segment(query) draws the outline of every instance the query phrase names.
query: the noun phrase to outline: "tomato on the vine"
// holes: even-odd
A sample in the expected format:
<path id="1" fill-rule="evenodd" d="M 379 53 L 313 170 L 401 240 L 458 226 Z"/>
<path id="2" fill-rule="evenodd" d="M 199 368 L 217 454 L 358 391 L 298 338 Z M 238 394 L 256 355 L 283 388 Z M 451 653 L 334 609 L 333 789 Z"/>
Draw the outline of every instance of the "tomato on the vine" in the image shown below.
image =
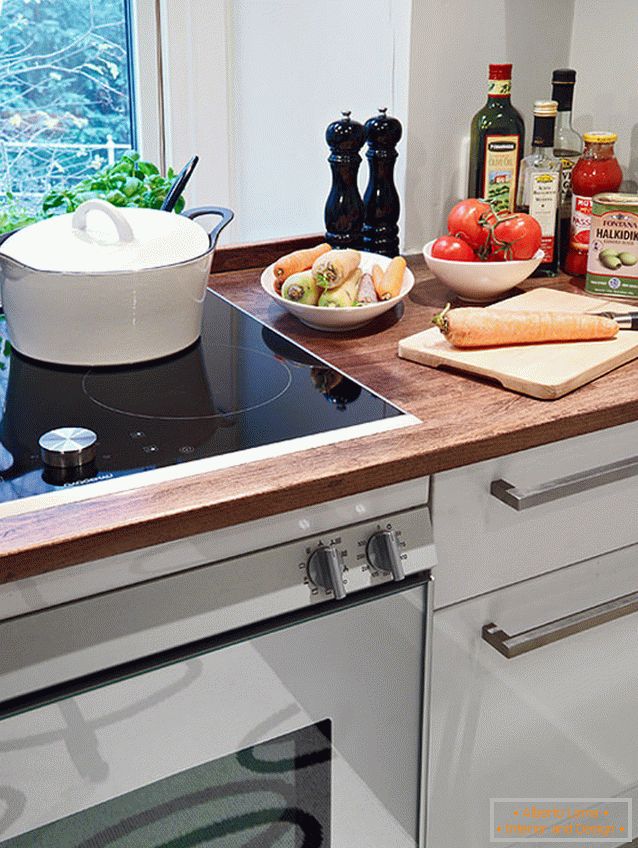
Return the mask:
<path id="1" fill-rule="evenodd" d="M 493 232 L 492 248 L 490 256 L 491 261 L 495 261 L 497 254 L 501 254 L 505 260 L 524 260 L 531 259 L 540 248 L 542 235 L 542 230 L 536 219 L 525 213 L 514 213 L 506 216 L 495 225 Z"/>
<path id="2" fill-rule="evenodd" d="M 506 261 L 507 258 L 503 249 L 500 249 L 492 243 L 491 248 L 489 252 L 486 257 L 486 261 L 493 262 L 497 262 Z"/>
<path id="3" fill-rule="evenodd" d="M 461 239 L 451 236 L 442 236 L 437 239 L 432 246 L 431 255 L 435 258 L 447 260 L 471 262 L 476 260 L 476 256 L 470 245 Z"/>
<path id="4" fill-rule="evenodd" d="M 476 251 L 486 247 L 490 236 L 490 227 L 496 223 L 496 217 L 488 203 L 478 199 L 470 198 L 459 202 L 451 209 L 448 218 L 448 231 L 451 235 L 464 240 Z"/>

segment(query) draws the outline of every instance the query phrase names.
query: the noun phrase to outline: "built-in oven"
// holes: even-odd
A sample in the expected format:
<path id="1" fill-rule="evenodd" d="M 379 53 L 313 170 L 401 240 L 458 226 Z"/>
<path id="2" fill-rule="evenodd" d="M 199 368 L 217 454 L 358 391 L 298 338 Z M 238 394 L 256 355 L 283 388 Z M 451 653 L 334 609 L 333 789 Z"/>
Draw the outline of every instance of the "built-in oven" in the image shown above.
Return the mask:
<path id="1" fill-rule="evenodd" d="M 363 508 L 362 520 L 329 532 L 305 535 L 290 541 L 154 577 L 138 573 L 138 582 L 12 616 L 0 622 L 0 844 L 5 848 L 186 848 L 191 845 L 224 848 L 410 848 L 423 847 L 431 568 L 435 558 L 427 506 L 372 516 Z"/>

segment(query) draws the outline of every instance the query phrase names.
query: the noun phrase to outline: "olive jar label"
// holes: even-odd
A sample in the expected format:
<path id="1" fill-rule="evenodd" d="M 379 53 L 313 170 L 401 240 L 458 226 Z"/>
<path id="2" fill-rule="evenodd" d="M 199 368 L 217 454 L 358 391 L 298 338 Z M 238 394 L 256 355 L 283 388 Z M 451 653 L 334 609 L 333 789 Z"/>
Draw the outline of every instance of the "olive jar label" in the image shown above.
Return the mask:
<path id="1" fill-rule="evenodd" d="M 623 297 L 638 297 L 638 195 L 612 193 L 597 195 L 593 198 L 590 238 L 587 268 L 586 290 L 592 293 Z"/>

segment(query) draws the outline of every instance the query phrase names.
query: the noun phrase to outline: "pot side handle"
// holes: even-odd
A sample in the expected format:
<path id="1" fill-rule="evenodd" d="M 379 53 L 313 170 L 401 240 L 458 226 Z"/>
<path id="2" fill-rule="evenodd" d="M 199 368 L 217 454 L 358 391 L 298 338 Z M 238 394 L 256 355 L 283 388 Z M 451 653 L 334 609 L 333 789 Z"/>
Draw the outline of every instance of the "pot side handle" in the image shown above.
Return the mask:
<path id="1" fill-rule="evenodd" d="M 182 215 L 192 220 L 205 215 L 215 215 L 220 217 L 221 219 L 213 229 L 209 233 L 211 249 L 215 248 L 219 236 L 221 232 L 234 218 L 234 212 L 227 208 L 210 206 L 212 207 L 199 207 L 183 211 Z"/>
<path id="2" fill-rule="evenodd" d="M 130 242 L 134 240 L 134 233 L 129 223 L 121 212 L 109 202 L 97 198 L 88 200 L 81 204 L 73 214 L 72 222 L 72 228 L 86 231 L 88 213 L 92 211 L 100 211 L 106 214 L 112 222 L 116 228 L 119 240 L 123 242 Z"/>

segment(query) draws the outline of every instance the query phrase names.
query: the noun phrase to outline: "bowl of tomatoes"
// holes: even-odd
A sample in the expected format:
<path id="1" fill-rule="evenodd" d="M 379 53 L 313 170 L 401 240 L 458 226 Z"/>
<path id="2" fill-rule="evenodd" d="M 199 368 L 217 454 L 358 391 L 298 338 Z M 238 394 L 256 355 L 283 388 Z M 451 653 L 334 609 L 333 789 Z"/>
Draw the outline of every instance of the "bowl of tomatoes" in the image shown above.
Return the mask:
<path id="1" fill-rule="evenodd" d="M 541 244 L 542 232 L 537 220 L 525 213 L 496 212 L 488 202 L 477 199 L 467 199 L 455 204 L 448 217 L 448 234 L 428 242 L 422 250 L 429 271 L 464 300 L 472 302 L 485 302 L 493 300 L 531 276 L 545 258 Z"/>

